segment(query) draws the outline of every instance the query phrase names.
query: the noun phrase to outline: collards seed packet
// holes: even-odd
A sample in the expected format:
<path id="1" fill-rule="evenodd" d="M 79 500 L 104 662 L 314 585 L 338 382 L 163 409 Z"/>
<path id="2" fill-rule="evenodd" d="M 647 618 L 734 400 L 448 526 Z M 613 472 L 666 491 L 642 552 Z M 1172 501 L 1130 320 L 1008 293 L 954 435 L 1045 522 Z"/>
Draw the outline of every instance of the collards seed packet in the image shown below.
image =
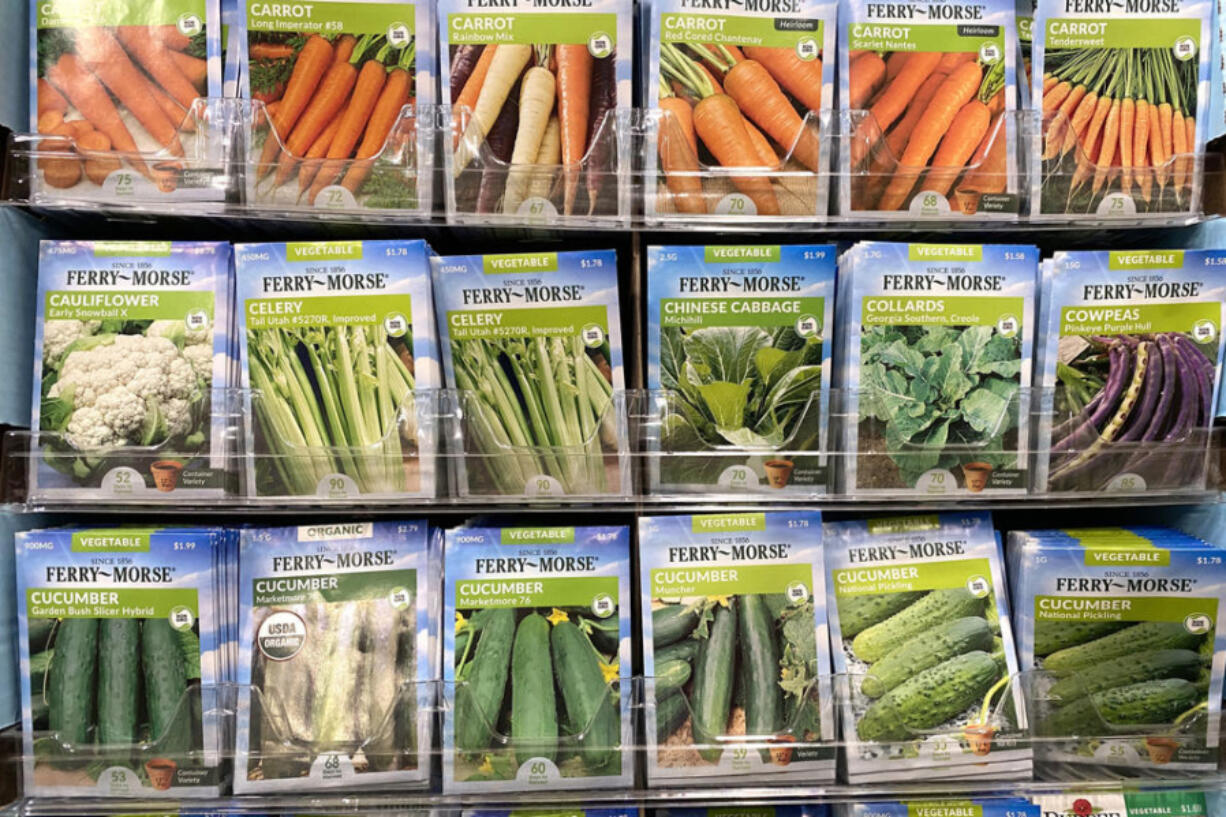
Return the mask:
<path id="1" fill-rule="evenodd" d="M 1226 251 L 1214 250 L 1058 251 L 1043 271 L 1041 340 L 1037 355 L 1042 401 L 1039 419 L 1035 490 L 1057 493 L 1116 492 L 1150 494 L 1206 489 L 1208 434 L 1215 416 L 1221 369 L 1226 292 Z"/>
<path id="2" fill-rule="evenodd" d="M 627 527 L 462 527 L 446 531 L 443 625 L 443 786 L 445 792 L 496 792 L 629 787 L 634 779 L 634 716 L 630 709 L 632 609 L 630 533 Z"/>
<path id="3" fill-rule="evenodd" d="M 746 220 L 824 222 L 828 209 L 828 172 L 832 125 L 828 116 L 833 107 L 837 0 L 789 0 L 783 3 L 693 3 L 688 0 L 659 0 L 640 5 L 647 72 L 644 93 L 649 116 L 644 187 L 645 216 L 652 221 L 738 222 Z M 760 169 L 753 175 L 730 174 L 729 169 L 748 166 Z"/>
<path id="4" fill-rule="evenodd" d="M 886 220 L 1016 220 L 1021 206 L 1017 162 L 1016 78 L 1017 38 L 1015 0 L 941 0 L 935 3 L 878 3 L 871 0 L 841 0 L 839 10 L 840 107 L 851 133 L 841 144 L 839 210 L 844 216 L 867 214 Z"/>
<path id="5" fill-rule="evenodd" d="M 220 242 L 104 241 L 43 241 L 40 247 L 35 337 L 35 372 L 31 427 L 39 431 L 30 472 L 30 497 L 68 501 L 103 501 L 107 498 L 140 503 L 222 499 L 228 488 L 226 430 L 231 409 L 227 404 L 232 343 L 230 245 Z"/>
<path id="6" fill-rule="evenodd" d="M 1025 493 L 1027 489 L 1029 401 L 1038 252 L 1034 246 L 861 242 L 845 253 L 840 263 L 836 387 L 842 388 L 843 492 L 858 495 L 951 495 L 970 497 Z"/>
<path id="7" fill-rule="evenodd" d="M 163 0 L 92 3 L 75 0 L 46 0 L 30 4 L 29 97 L 30 129 L 43 137 L 33 145 L 39 157 L 31 162 L 30 197 L 111 204 L 125 202 L 159 206 L 177 201 L 223 201 L 226 193 L 224 122 L 207 105 L 207 97 L 221 97 L 222 76 L 220 7 L 215 0 Z"/>
<path id="8" fill-rule="evenodd" d="M 247 495 L 308 502 L 435 496 L 435 403 L 440 382 L 428 259 L 432 251 L 424 241 L 392 240 L 237 244 L 239 334 L 245 415 L 253 420 L 245 426 Z"/>
<path id="9" fill-rule="evenodd" d="M 432 203 L 433 124 L 431 115 L 435 85 L 433 12 L 429 3 L 382 0 L 330 0 L 306 4 L 238 0 L 239 27 L 237 39 L 240 96 L 251 99 L 245 170 L 247 204 L 270 208 L 392 212 L 429 215 Z"/>
<path id="10" fill-rule="evenodd" d="M 620 133 L 619 109 L 627 112 L 632 102 L 633 0 L 586 0 L 582 3 L 522 2 L 515 0 L 493 4 L 480 0 L 441 0 L 437 3 L 442 102 L 450 106 L 451 120 L 443 146 L 448 217 L 459 221 L 548 224 L 619 220 L 629 216 L 629 133 Z"/>
<path id="11" fill-rule="evenodd" d="M 817 511 L 643 517 L 638 520 L 646 713 L 647 775 L 651 786 L 783 780 L 833 781 L 836 769 L 835 725 L 831 691 L 821 519 Z"/>
<path id="12" fill-rule="evenodd" d="M 987 777 L 1030 779 L 1032 754 L 1025 729 L 1022 691 L 1014 680 L 1018 671 L 999 541 L 988 513 L 951 513 L 826 523 L 823 534 L 834 672 L 838 678 L 848 779 L 852 783 Z"/>
<path id="13" fill-rule="evenodd" d="M 1028 686 L 1028 712 L 1038 737 L 1035 757 L 1051 763 L 1076 766 L 1092 765 L 1121 772 L 1143 769 L 1154 773 L 1217 769 L 1224 664 L 1214 658 L 1226 648 L 1226 635 L 1218 625 L 1221 606 L 1226 597 L 1226 569 L 1220 549 L 1174 530 L 1141 528 L 1092 528 L 1088 529 L 1015 531 L 1009 533 L 1009 559 L 1020 662 L 1025 669 L 1038 669 Z"/>
<path id="14" fill-rule="evenodd" d="M 490 497 L 627 495 L 631 489 L 616 254 L 612 251 L 575 251 L 440 257 L 432 258 L 436 307 L 447 387 L 456 391 L 458 418 L 451 433 L 456 495 Z"/>
<path id="15" fill-rule="evenodd" d="M 425 786 L 429 783 L 437 646 L 432 625 L 440 577 L 430 556 L 428 525 L 423 521 L 323 523 L 272 529 L 249 528 L 241 531 L 239 688 L 234 769 L 235 793 L 266 793 L 363 786 Z"/>
<path id="16" fill-rule="evenodd" d="M 729 245 L 721 246 L 648 246 L 648 385 L 658 430 L 648 435 L 650 490 L 655 493 L 730 491 L 760 491 L 817 496 L 827 493 L 831 475 L 827 458 L 836 256 L 834 245 Z"/>
<path id="17" fill-rule="evenodd" d="M 65 528 L 19 532 L 16 536 L 18 560 L 18 621 L 25 793 L 38 797 L 92 797 L 181 798 L 218 796 L 222 789 L 222 727 L 218 715 L 224 703 L 219 685 L 230 679 L 224 658 L 227 610 L 216 576 L 224 549 L 224 531 L 210 528 Z"/>
<path id="18" fill-rule="evenodd" d="M 1129 218 L 1152 216 L 1162 221 L 1200 213 L 1204 150 L 1210 93 L 1212 0 L 1183 0 L 1106 6 L 1069 0 L 1037 0 L 1033 32 L 1032 110 L 1043 121 L 1031 140 L 1031 215 L 1032 219 Z"/>

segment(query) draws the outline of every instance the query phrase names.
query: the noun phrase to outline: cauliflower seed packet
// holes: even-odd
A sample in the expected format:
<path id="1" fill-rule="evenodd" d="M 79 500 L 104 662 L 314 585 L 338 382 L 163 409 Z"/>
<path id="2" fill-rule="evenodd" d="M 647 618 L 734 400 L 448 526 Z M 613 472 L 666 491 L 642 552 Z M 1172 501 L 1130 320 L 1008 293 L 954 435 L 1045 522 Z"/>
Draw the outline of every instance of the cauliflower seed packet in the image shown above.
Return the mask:
<path id="1" fill-rule="evenodd" d="M 138 502 L 178 501 L 222 497 L 227 491 L 224 390 L 229 386 L 231 273 L 229 245 L 223 242 L 43 241 L 40 251 L 31 427 L 39 432 L 32 447 L 29 497 L 36 500 L 96 501 L 107 497 Z"/>

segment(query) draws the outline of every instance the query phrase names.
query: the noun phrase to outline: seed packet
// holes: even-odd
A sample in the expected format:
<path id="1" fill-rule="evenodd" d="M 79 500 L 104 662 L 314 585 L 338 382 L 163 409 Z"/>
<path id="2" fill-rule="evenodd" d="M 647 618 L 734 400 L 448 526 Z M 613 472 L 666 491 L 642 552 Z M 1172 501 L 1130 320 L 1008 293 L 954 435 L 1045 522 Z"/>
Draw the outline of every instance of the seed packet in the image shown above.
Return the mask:
<path id="1" fill-rule="evenodd" d="M 1018 79 L 1017 85 L 1020 97 L 1019 110 L 1026 111 L 1030 110 L 1031 67 L 1035 6 L 1036 0 L 1017 0 L 1016 15 L 1019 48 Z"/>
<path id="2" fill-rule="evenodd" d="M 836 386 L 845 389 L 843 491 L 859 495 L 900 494 L 978 496 L 1026 492 L 1028 390 L 1030 385 L 1037 254 L 1034 246 L 998 245 L 905 244 L 862 242 L 845 254 L 840 264 L 839 363 L 836 367 Z"/>
<path id="3" fill-rule="evenodd" d="M 230 246 L 219 242 L 157 242 L 43 241 L 40 248 L 35 340 L 35 373 L 31 424 L 39 433 L 31 461 L 30 494 L 32 498 L 77 501 L 111 498 L 144 503 L 219 499 L 226 493 L 225 390 L 229 384 L 230 316 Z"/>
<path id="4" fill-rule="evenodd" d="M 651 122 L 648 132 L 644 205 L 647 218 L 732 222 L 746 217 L 803 221 L 824 220 L 828 209 L 828 174 L 831 131 L 829 112 L 833 107 L 837 0 L 791 0 L 785 3 L 692 3 L 687 0 L 659 0 L 645 8 L 647 79 L 644 90 Z M 754 166 L 761 168 L 755 175 L 729 175 L 728 168 Z"/>
<path id="5" fill-rule="evenodd" d="M 633 0 L 586 0 L 582 3 L 487 3 L 480 0 L 438 0 L 439 53 L 444 56 L 441 74 L 441 103 L 451 107 L 452 119 L 443 147 L 448 217 L 461 220 L 548 223 L 567 221 L 628 217 L 630 190 L 625 178 L 630 158 L 628 134 L 619 134 L 618 110 L 631 106 Z"/>
<path id="6" fill-rule="evenodd" d="M 830 363 L 836 256 L 834 245 L 760 246 L 648 246 L 648 387 L 652 392 L 652 410 L 658 415 L 658 432 L 647 437 L 654 452 L 649 465 L 652 492 L 710 492 L 714 486 L 736 492 L 774 490 L 812 495 L 825 494 L 828 484 L 826 429 L 829 424 Z"/>
<path id="7" fill-rule="evenodd" d="M 795 805 L 738 805 L 735 810 L 746 817 L 831 817 L 831 805 L 806 803 Z M 716 817 L 726 810 L 718 808 L 682 807 L 678 808 L 657 809 L 657 813 L 665 817 Z"/>
<path id="8" fill-rule="evenodd" d="M 1103 817 L 1213 817 L 1221 812 L 1218 805 L 1220 798 L 1219 792 L 1183 791 L 1137 791 L 1115 792 L 1088 791 L 1037 795 L 1033 798 L 1043 817 L 1080 817 L 1084 815 L 1096 815 Z"/>
<path id="9" fill-rule="evenodd" d="M 617 261 L 614 251 L 580 251 L 432 258 L 436 304 L 447 387 L 457 390 L 461 419 L 452 431 L 454 475 L 459 496 L 543 496 L 626 495 L 630 489 L 624 392 L 625 387 L 617 289 Z"/>
<path id="10" fill-rule="evenodd" d="M 1160 771 L 1216 769 L 1218 760 L 1218 716 L 1222 699 L 1223 668 L 1213 655 L 1226 647 L 1226 633 L 1217 626 L 1220 604 L 1226 597 L 1226 572 L 1221 551 L 1200 540 L 1172 530 L 1103 528 L 1043 531 L 1013 531 L 1009 535 L 1012 593 L 1018 607 L 1017 626 L 1021 666 L 1041 670 L 1030 679 L 1028 712 L 1040 741 L 1035 742 L 1037 756 L 1053 763 Z"/>
<path id="11" fill-rule="evenodd" d="M 1017 798 L 996 799 L 909 801 L 848 803 L 836 806 L 836 813 L 841 817 L 1045 817 L 1045 813 L 1028 800 Z"/>
<path id="12" fill-rule="evenodd" d="M 247 203 L 276 209 L 379 210 L 423 214 L 431 212 L 433 140 L 429 115 L 419 128 L 415 111 L 429 110 L 434 101 L 435 71 L 433 16 L 429 3 L 382 0 L 336 0 L 307 4 L 239 0 L 239 47 L 240 95 L 253 100 L 245 171 Z"/>
<path id="13" fill-rule="evenodd" d="M 1216 410 L 1222 355 L 1223 300 L 1226 296 L 1226 251 L 1202 250 L 1058 252 L 1044 271 L 1042 290 L 1044 309 L 1039 362 L 1042 391 L 1035 490 L 1065 493 L 1109 491 L 1136 493 L 1199 490 L 1206 488 L 1207 438 Z"/>
<path id="14" fill-rule="evenodd" d="M 1011 680 L 1018 672 L 999 542 L 988 513 L 961 513 L 861 520 L 825 524 L 824 529 L 830 625 L 834 671 L 839 677 L 847 771 L 850 783 L 984 777 L 1030 779 L 1032 753 L 1026 741 L 1022 691 Z"/>
<path id="15" fill-rule="evenodd" d="M 560 789 L 625 788 L 633 781 L 633 720 L 631 710 L 631 578 L 629 529 L 623 526 L 581 527 L 463 527 L 446 532 L 445 554 L 443 692 L 444 697 L 443 782 L 445 792 L 553 791 Z"/>
<path id="16" fill-rule="evenodd" d="M 18 560 L 18 629 L 20 645 L 25 792 L 36 797 L 80 796 L 166 798 L 218 796 L 222 785 L 219 683 L 225 679 L 218 653 L 225 636 L 223 599 L 214 587 L 214 569 L 224 534 L 212 528 L 64 528 L 16 533 Z"/>
<path id="17" fill-rule="evenodd" d="M 839 10 L 840 105 L 852 131 L 840 148 L 840 210 L 844 215 L 870 213 L 880 218 L 910 221 L 929 219 L 1016 219 L 1020 210 L 1015 134 L 1017 34 L 1015 0 L 982 0 L 926 5 L 874 3 L 868 0 L 841 0 Z"/>
<path id="18" fill-rule="evenodd" d="M 247 495 L 304 501 L 371 499 L 435 495 L 434 391 L 440 387 L 428 259 L 431 251 L 426 242 L 395 240 L 236 245 L 242 382 L 248 424 L 246 469 Z"/>
<path id="19" fill-rule="evenodd" d="M 1122 217 L 1199 213 L 1202 173 L 1196 155 L 1204 151 L 1209 94 L 1212 0 L 1189 0 L 1177 3 L 1148 3 L 1106 7 L 1053 0 L 1038 0 L 1034 26 L 1031 105 L 1042 114 L 1042 128 L 1031 140 L 1031 218 Z"/>
<path id="20" fill-rule="evenodd" d="M 496 810 L 490 809 L 472 810 L 466 809 L 461 812 L 461 817 L 562 817 L 566 815 L 570 817 L 638 817 L 641 813 L 637 808 L 585 808 L 580 810 L 568 809 L 562 811 L 543 809 L 532 809 Z"/>
<path id="21" fill-rule="evenodd" d="M 831 691 L 820 512 L 790 512 L 641 517 L 639 536 L 646 716 L 647 775 L 652 787 L 750 779 L 756 782 L 785 780 L 833 781 L 836 769 L 834 713 Z"/>
<path id="22" fill-rule="evenodd" d="M 440 575 L 430 567 L 427 525 L 424 521 L 323 523 L 274 529 L 243 529 L 239 567 L 242 575 L 240 618 L 242 631 L 238 675 L 240 690 L 236 720 L 235 793 L 295 792 L 310 789 L 363 786 L 427 786 L 429 779 L 433 695 L 437 664 L 430 634 L 430 619 Z"/>
<path id="23" fill-rule="evenodd" d="M 222 129 L 208 120 L 198 99 L 221 95 L 220 16 L 215 0 L 157 0 L 147 3 L 81 3 L 70 0 L 30 3 L 30 129 L 45 137 L 33 147 L 42 155 L 31 167 L 31 197 L 104 201 L 164 200 L 221 201 L 226 190 L 221 167 Z"/>

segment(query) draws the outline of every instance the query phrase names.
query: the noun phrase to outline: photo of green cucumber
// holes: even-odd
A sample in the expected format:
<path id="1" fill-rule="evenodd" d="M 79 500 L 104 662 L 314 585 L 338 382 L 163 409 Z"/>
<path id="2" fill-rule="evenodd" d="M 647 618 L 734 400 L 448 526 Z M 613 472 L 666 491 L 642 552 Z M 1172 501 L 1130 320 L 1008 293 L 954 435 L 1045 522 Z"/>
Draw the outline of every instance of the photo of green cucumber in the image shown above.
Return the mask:
<path id="1" fill-rule="evenodd" d="M 29 620 L 31 694 L 34 727 L 38 732 L 34 780 L 40 784 L 93 784 L 107 767 L 127 766 L 144 785 L 163 790 L 175 784 L 176 770 L 200 765 L 202 739 L 198 621 L 189 629 L 176 629 L 165 619 L 113 619 L 69 618 Z"/>
<path id="2" fill-rule="evenodd" d="M 456 614 L 454 735 L 456 781 L 514 780 L 521 766 L 543 760 L 555 765 L 562 777 L 588 777 L 621 774 L 619 619 L 617 607 L 607 608 L 600 617 L 587 608 L 460 609 Z"/>
<path id="3" fill-rule="evenodd" d="M 861 754 L 903 756 L 915 751 L 912 744 L 931 734 L 948 734 L 972 751 L 990 748 L 977 742 L 974 727 L 983 723 L 984 714 L 1006 689 L 1008 674 L 994 594 L 977 595 L 962 587 L 927 591 L 848 596 L 837 601 L 850 682 L 852 704 Z"/>
<path id="4" fill-rule="evenodd" d="M 652 600 L 654 673 L 649 694 L 655 697 L 657 758 L 661 767 L 688 767 L 719 763 L 726 744 L 759 743 L 764 760 L 780 765 L 807 759 L 820 735 L 820 706 L 817 683 L 817 651 L 812 598 L 794 604 L 782 593 Z"/>

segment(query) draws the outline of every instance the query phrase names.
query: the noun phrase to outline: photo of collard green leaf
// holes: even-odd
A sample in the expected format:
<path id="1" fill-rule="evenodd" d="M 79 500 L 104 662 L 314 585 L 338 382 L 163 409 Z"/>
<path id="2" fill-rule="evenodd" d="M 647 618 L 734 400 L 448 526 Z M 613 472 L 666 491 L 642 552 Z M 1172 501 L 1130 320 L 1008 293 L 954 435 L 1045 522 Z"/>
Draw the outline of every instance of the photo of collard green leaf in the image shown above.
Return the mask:
<path id="1" fill-rule="evenodd" d="M 858 487 L 912 487 L 925 472 L 935 468 L 950 470 L 960 477 L 960 466 L 973 462 L 986 463 L 997 470 L 1017 467 L 1021 343 L 1018 337 L 1004 337 L 992 326 L 951 327 L 939 326 L 876 326 L 863 328 L 861 346 L 859 433 L 861 458 L 857 474 Z M 883 451 L 888 457 L 872 455 Z"/>
<path id="2" fill-rule="evenodd" d="M 709 327 L 689 331 L 675 327 L 662 328 L 660 360 L 661 385 L 672 393 L 662 422 L 661 449 L 667 452 L 726 452 L 739 450 L 766 453 L 784 448 L 795 450 L 816 450 L 821 419 L 818 399 L 822 370 L 822 344 L 819 337 L 804 339 L 790 327 Z M 731 462 L 727 456 L 663 457 L 661 464 L 662 481 L 679 483 L 712 483 Z"/>

